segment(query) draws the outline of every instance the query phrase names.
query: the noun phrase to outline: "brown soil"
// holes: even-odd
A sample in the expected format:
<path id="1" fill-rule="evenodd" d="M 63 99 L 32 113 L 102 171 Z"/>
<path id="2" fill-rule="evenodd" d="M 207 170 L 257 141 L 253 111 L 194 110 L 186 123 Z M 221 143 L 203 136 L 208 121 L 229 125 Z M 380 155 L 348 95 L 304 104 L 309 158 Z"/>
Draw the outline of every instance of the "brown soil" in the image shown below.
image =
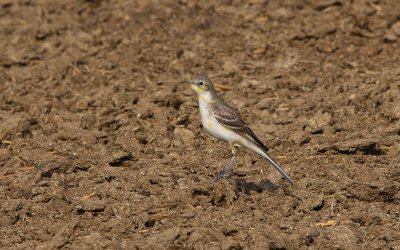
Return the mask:
<path id="1" fill-rule="evenodd" d="M 152 1 L 87 0 L 53 1 L 1 0 L 0 5 L 0 181 L 0 247 L 7 249 L 55 248 L 80 249 L 118 248 L 161 249 L 274 249 L 320 248 L 398 249 L 400 242 L 400 60 L 400 2 L 389 0 L 310 0 L 296 1 L 286 0 L 218 1 Z M 230 151 L 226 144 L 207 135 L 200 125 L 196 98 L 194 92 L 179 81 L 203 72 L 207 73 L 219 87 L 221 95 L 241 112 L 243 117 L 270 149 L 271 154 L 295 181 L 294 187 L 287 183 L 264 161 L 253 153 L 243 149 L 230 179 L 211 185 L 211 179 L 230 158 Z"/>

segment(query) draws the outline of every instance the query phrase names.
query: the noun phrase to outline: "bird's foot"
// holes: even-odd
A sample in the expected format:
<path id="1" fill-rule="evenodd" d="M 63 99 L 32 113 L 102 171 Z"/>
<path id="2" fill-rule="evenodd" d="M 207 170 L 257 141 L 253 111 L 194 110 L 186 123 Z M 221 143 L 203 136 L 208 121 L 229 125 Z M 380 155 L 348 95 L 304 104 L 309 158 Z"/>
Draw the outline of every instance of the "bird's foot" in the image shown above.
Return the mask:
<path id="1" fill-rule="evenodd" d="M 224 166 L 223 170 L 218 173 L 213 179 L 212 182 L 215 183 L 222 179 L 227 179 L 229 176 L 229 172 L 230 168 L 233 164 L 237 156 L 236 152 L 236 150 L 234 154 L 228 163 Z"/>
<path id="2" fill-rule="evenodd" d="M 213 177 L 212 182 L 215 183 L 221 180 L 222 179 L 227 179 L 229 176 L 229 169 L 223 169 L 222 171 L 217 174 L 217 175 Z"/>

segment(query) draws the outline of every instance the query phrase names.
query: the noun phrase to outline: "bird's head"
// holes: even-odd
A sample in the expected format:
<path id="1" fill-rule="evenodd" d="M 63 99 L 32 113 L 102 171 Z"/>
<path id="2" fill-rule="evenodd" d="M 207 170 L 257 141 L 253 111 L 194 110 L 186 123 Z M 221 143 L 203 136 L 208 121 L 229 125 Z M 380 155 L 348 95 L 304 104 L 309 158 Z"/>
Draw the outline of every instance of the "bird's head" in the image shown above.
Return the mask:
<path id="1" fill-rule="evenodd" d="M 213 84 L 211 80 L 206 76 L 197 76 L 190 82 L 190 86 L 196 93 L 201 94 L 201 93 L 214 90 Z"/>
<path id="2" fill-rule="evenodd" d="M 186 83 L 190 84 L 190 87 L 199 95 L 212 95 L 216 94 L 214 88 L 212 81 L 206 76 L 204 75 L 199 75 L 201 76 L 196 76 L 193 80 L 189 81 L 185 81 L 184 83 Z"/>

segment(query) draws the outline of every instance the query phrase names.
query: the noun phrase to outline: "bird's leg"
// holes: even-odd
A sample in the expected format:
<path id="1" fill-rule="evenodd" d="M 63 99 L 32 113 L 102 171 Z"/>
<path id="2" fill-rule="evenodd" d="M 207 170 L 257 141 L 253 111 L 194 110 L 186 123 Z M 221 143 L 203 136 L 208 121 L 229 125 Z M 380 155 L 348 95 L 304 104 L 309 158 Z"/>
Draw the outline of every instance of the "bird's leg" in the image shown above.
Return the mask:
<path id="1" fill-rule="evenodd" d="M 230 167 L 233 165 L 238 154 L 238 148 L 236 147 L 232 144 L 230 144 L 233 156 L 232 157 L 228 163 L 224 166 L 223 170 L 218 173 L 213 179 L 213 181 L 214 183 L 218 181 L 223 178 L 227 178 L 229 173 Z"/>

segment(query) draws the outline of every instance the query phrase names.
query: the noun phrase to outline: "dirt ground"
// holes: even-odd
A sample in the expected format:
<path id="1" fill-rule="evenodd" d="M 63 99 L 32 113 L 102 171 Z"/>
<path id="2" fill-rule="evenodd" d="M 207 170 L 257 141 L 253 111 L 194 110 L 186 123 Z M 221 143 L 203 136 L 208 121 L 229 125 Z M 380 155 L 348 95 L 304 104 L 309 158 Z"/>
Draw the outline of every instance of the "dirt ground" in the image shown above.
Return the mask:
<path id="1" fill-rule="evenodd" d="M 1 249 L 133 249 L 380 249 L 399 249 L 400 243 L 400 2 L 389 0 L 306 0 L 196 1 L 192 0 L 168 1 L 73 0 L 67 1 L 1 0 L 0 5 L 0 243 Z M 213 185 L 211 179 L 231 157 L 228 146 L 206 134 L 200 125 L 197 99 L 193 90 L 178 83 L 199 73 L 206 73 L 215 81 L 222 96 L 242 113 L 243 118 L 270 149 L 270 153 L 294 180 L 293 187 L 282 179 L 269 164 L 248 150 L 242 150 L 230 178 Z"/>

